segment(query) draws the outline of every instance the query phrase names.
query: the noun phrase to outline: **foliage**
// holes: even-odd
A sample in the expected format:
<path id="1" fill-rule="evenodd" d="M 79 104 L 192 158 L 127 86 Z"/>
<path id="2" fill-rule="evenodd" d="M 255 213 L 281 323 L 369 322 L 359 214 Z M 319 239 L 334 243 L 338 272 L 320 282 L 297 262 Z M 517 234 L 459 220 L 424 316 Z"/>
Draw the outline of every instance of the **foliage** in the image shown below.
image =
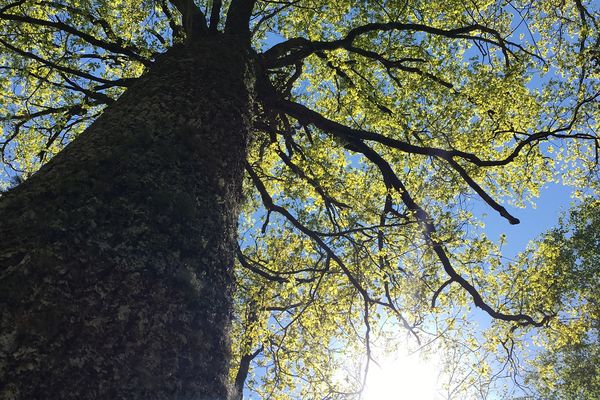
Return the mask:
<path id="1" fill-rule="evenodd" d="M 559 273 L 554 283 L 559 316 L 549 329 L 543 331 L 540 340 L 545 350 L 539 354 L 535 363 L 536 369 L 528 376 L 544 399 L 591 399 L 600 397 L 600 307 L 597 296 L 600 286 L 600 201 L 596 198 L 587 198 L 581 205 L 571 210 L 568 220 L 562 221 L 561 225 L 545 235 L 533 257 L 541 264 L 546 264 Z"/>
<path id="2" fill-rule="evenodd" d="M 0 141 L 4 165 L 25 175 L 33 172 L 87 126 L 170 47 L 211 30 L 237 33 L 249 30 L 260 66 L 259 76 L 266 87 L 259 97 L 254 136 L 248 155 L 245 204 L 240 222 L 240 249 L 238 254 L 236 312 L 233 328 L 235 366 L 247 364 L 255 375 L 245 379 L 242 367 L 231 372 L 262 398 L 347 398 L 360 391 L 364 368 L 351 377 L 339 377 L 349 354 L 371 356 L 371 342 L 386 334 L 389 319 L 424 342 L 440 336 L 445 348 L 473 354 L 460 391 L 466 392 L 480 380 L 485 387 L 494 376 L 481 354 L 498 354 L 506 365 L 511 361 L 512 347 L 529 328 L 549 324 L 557 330 L 556 305 L 567 288 L 547 278 L 563 279 L 562 263 L 543 263 L 530 275 L 527 256 L 508 264 L 502 261 L 500 246 L 484 235 L 481 223 L 470 210 L 477 197 L 512 224 L 519 222 L 502 204 L 524 206 L 546 185 L 560 179 L 585 187 L 587 173 L 595 168 L 600 90 L 598 5 L 591 1 L 534 2 L 481 0 L 469 2 L 445 1 L 232 1 L 231 9 L 255 8 L 247 26 L 230 26 L 229 3 L 151 0 L 4 1 L 0 8 L 0 101 L 2 107 Z M 485 336 L 476 334 L 469 321 L 469 308 L 475 304 L 495 320 Z"/>

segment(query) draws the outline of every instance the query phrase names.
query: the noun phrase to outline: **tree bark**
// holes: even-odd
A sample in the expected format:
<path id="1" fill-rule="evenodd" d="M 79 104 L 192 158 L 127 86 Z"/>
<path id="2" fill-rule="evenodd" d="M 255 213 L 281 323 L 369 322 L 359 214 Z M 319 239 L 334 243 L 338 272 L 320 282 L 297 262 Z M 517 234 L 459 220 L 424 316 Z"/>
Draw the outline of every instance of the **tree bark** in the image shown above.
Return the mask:
<path id="1" fill-rule="evenodd" d="M 228 329 L 231 311 L 232 268 L 243 173 L 254 92 L 254 61 L 248 48 L 231 37 L 220 35 L 172 48 L 86 131 L 31 178 L 0 198 L 0 399 L 226 399 L 229 355 Z"/>

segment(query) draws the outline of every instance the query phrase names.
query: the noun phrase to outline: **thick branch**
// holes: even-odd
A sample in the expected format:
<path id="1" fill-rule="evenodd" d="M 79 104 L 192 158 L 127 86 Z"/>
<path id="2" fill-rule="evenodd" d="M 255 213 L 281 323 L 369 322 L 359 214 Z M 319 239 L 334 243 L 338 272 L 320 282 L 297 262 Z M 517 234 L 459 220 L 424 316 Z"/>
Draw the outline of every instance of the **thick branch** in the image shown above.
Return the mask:
<path id="1" fill-rule="evenodd" d="M 261 345 L 256 351 L 251 354 L 247 354 L 242 356 L 240 361 L 240 365 L 237 372 L 235 379 L 234 386 L 236 390 L 234 400 L 242 400 L 243 396 L 243 388 L 248 374 L 251 361 L 259 355 L 263 351 L 264 347 Z"/>
<path id="2" fill-rule="evenodd" d="M 508 45 L 520 48 L 522 47 L 503 39 L 498 31 L 482 25 L 476 24 L 447 30 L 433 27 L 423 24 L 391 22 L 387 23 L 371 23 L 353 29 L 342 39 L 331 41 L 312 41 L 302 38 L 294 38 L 274 46 L 263 54 L 263 62 L 267 68 L 274 68 L 292 64 L 303 59 L 316 52 L 320 51 L 351 48 L 354 41 L 357 37 L 372 32 L 405 31 L 420 32 L 455 39 L 465 39 L 483 41 L 493 44 L 501 48 L 507 58 L 510 51 Z M 469 35 L 473 32 L 479 32 L 493 36 L 493 40 L 483 36 Z"/>
<path id="3" fill-rule="evenodd" d="M 12 8 L 17 7 L 25 3 L 25 0 L 19 0 L 9 4 L 1 8 L 0 9 L 0 13 L 3 13 L 11 9 Z"/>
<path id="4" fill-rule="evenodd" d="M 207 32 L 208 28 L 204 14 L 198 6 L 194 2 L 194 0 L 169 0 L 177 9 L 182 14 L 182 24 L 186 33 L 188 38 L 199 36 Z"/>
<path id="5" fill-rule="evenodd" d="M 173 33 L 173 37 L 176 38 L 180 36 L 181 36 L 181 26 L 177 24 L 177 23 L 168 5 L 165 1 L 166 0 L 161 0 L 160 5 L 162 11 L 168 19 L 169 25 Z"/>
<path id="6" fill-rule="evenodd" d="M 111 104 L 115 102 L 115 100 L 103 93 L 98 91 L 104 88 L 113 87 L 119 85 L 107 84 L 99 85 L 93 88 L 93 90 L 87 89 L 79 85 L 78 83 L 71 79 L 65 74 L 61 74 L 61 76 L 68 85 L 61 85 L 64 87 L 71 90 L 78 91 L 84 94 L 88 97 L 98 101 L 107 105 Z M 38 79 L 42 79 L 39 76 Z M 52 84 L 56 84 L 53 81 Z"/>
<path id="7" fill-rule="evenodd" d="M 231 4 L 227 13 L 227 16 L 225 28 L 225 32 L 233 34 L 238 34 L 248 36 L 250 35 L 249 27 L 250 19 L 256 0 L 232 0 Z"/>
<path id="8" fill-rule="evenodd" d="M 308 124 L 312 124 L 321 129 L 330 133 L 345 142 L 352 143 L 357 139 L 364 140 L 372 140 L 407 153 L 431 156 L 446 160 L 456 170 L 469 186 L 475 190 L 481 197 L 489 205 L 512 224 L 520 223 L 518 219 L 509 214 L 507 210 L 494 200 L 468 175 L 464 169 L 453 160 L 453 157 L 461 157 L 468 156 L 470 161 L 476 156 L 466 153 L 460 152 L 453 150 L 451 151 L 435 148 L 417 146 L 372 132 L 364 130 L 351 128 L 331 120 L 327 119 L 318 113 L 300 104 L 285 100 L 279 100 L 275 106 L 302 122 Z"/>
<path id="9" fill-rule="evenodd" d="M 302 0 L 294 0 L 283 4 L 283 5 L 278 8 L 276 8 L 272 11 L 265 15 L 257 22 L 253 28 L 253 32 L 251 33 L 256 33 L 260 29 L 261 25 L 268 21 L 287 8 L 288 8 L 295 5 L 301 1 Z"/>
<path id="10" fill-rule="evenodd" d="M 286 100 L 279 100 L 273 105 L 302 122 L 309 124 L 313 124 L 318 127 L 329 132 L 336 132 L 338 136 L 354 138 L 363 140 L 374 141 L 384 145 L 407 153 L 431 156 L 447 159 L 454 157 L 459 157 L 471 162 L 479 166 L 483 166 L 504 165 L 510 161 L 488 161 L 482 160 L 474 154 L 455 150 L 448 150 L 432 147 L 417 146 L 403 141 L 385 136 L 377 133 L 359 129 L 351 128 L 331 120 L 327 119 L 318 113 L 300 104 Z"/>
<path id="11" fill-rule="evenodd" d="M 510 224 L 515 225 L 520 223 L 519 219 L 513 216 L 502 206 L 498 203 L 482 188 L 470 177 L 464 168 L 457 163 L 454 159 L 451 158 L 447 160 L 453 169 L 458 172 L 461 177 L 487 204 L 495 210 L 503 217 L 508 220 Z"/>
<path id="12" fill-rule="evenodd" d="M 448 279 L 435 291 L 432 297 L 431 303 L 431 307 L 434 308 L 435 308 L 437 299 L 438 297 L 444 289 L 452 283 L 453 283 L 453 279 Z"/>
<path id="13" fill-rule="evenodd" d="M 31 113 L 11 115 L 3 117 L 0 117 L 0 122 L 20 120 L 28 121 L 34 118 L 47 115 L 67 112 L 73 109 L 78 109 L 83 105 L 79 104 L 74 105 L 69 105 L 58 107 L 49 107 L 42 110 Z"/>
<path id="14" fill-rule="evenodd" d="M 220 15 L 222 6 L 222 0 L 213 0 L 213 4 L 211 9 L 210 22 L 209 31 L 213 33 L 217 32 L 220 19 Z"/>
<path id="15" fill-rule="evenodd" d="M 248 261 L 240 249 L 238 247 L 237 252 L 237 258 L 240 263 L 242 267 L 270 281 L 283 283 L 290 281 L 286 278 L 274 275 L 262 270 L 262 269 L 256 267 L 249 262 Z"/>
<path id="16" fill-rule="evenodd" d="M 510 131 L 515 134 L 527 135 L 525 139 L 518 141 L 513 150 L 505 158 L 494 160 L 485 160 L 472 153 L 458 150 L 447 150 L 434 147 L 418 146 L 374 132 L 349 127 L 328 119 L 300 104 L 284 99 L 278 99 L 273 92 L 266 94 L 267 100 L 273 102 L 273 106 L 302 122 L 314 125 L 341 138 L 355 138 L 379 143 L 388 147 L 396 149 L 406 153 L 424 155 L 435 157 L 449 161 L 455 158 L 460 158 L 480 167 L 506 166 L 518 157 L 525 146 L 545 140 L 551 137 L 562 138 L 576 138 L 580 136 L 564 134 L 573 128 L 582 108 L 585 104 L 593 102 L 600 98 L 600 91 L 582 100 L 574 107 L 571 119 L 567 124 L 556 129 L 539 131 L 531 134 L 514 130 Z M 593 136 L 584 137 L 590 140 L 599 140 Z"/>

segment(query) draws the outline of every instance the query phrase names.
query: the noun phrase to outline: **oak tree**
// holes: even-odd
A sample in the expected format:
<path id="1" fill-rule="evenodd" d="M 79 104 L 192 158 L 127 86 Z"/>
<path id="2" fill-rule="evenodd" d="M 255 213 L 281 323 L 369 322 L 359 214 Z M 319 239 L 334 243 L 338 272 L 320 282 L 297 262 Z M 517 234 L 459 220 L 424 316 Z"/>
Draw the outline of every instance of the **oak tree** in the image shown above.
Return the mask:
<path id="1" fill-rule="evenodd" d="M 432 329 L 450 336 L 471 304 L 495 320 L 490 347 L 504 345 L 525 328 L 545 326 L 555 320 L 555 303 L 544 301 L 552 282 L 516 278 L 527 275 L 526 263 L 502 264 L 497 244 L 482 235 L 470 206 L 477 198 L 509 224 L 520 223 L 504 204 L 523 205 L 558 176 L 585 186 L 585 174 L 595 168 L 600 90 L 598 5 L 593 2 L 439 1 L 73 0 L 3 0 L 0 6 L 0 99 L 2 103 L 0 147 L 6 174 L 28 178 L 0 197 L 0 399 L 126 398 L 131 399 L 219 399 L 240 395 L 245 382 L 264 397 L 350 397 L 360 389 L 335 378 L 345 354 L 362 350 L 371 359 L 371 345 L 383 319 L 391 317 L 417 338 Z M 263 366 L 259 377 L 248 380 L 252 362 Z"/>

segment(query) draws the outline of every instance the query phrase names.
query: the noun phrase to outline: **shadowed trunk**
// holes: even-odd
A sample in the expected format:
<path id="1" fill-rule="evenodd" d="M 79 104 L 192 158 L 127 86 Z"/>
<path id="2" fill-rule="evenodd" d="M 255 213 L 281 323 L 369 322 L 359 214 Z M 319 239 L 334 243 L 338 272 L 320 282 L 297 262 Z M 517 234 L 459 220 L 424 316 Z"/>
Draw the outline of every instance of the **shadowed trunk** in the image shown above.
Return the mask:
<path id="1" fill-rule="evenodd" d="M 252 107 L 254 68 L 250 51 L 233 39 L 218 35 L 187 46 L 173 47 L 84 133 L 29 180 L 0 198 L 0 399 L 226 399 L 229 355 L 228 328 L 231 310 L 232 268 L 244 162 Z"/>

